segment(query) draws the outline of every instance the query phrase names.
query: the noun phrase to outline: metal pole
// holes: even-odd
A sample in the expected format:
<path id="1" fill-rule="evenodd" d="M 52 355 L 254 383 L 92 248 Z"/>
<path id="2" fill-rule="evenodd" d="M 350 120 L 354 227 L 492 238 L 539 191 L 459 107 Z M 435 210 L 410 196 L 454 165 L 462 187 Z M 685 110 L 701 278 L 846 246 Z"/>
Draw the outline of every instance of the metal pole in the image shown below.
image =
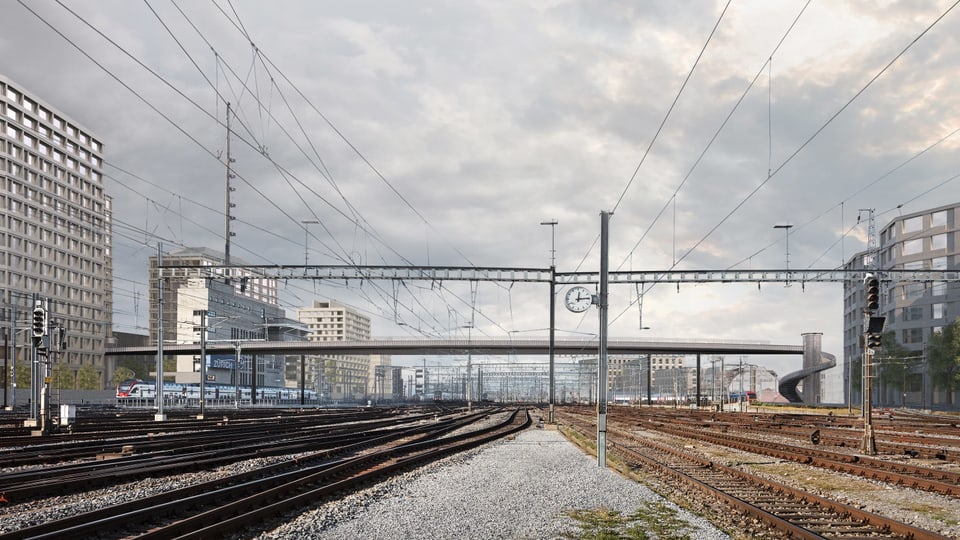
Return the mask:
<path id="1" fill-rule="evenodd" d="M 550 311 L 549 320 L 549 398 L 548 421 L 551 424 L 555 423 L 555 318 L 556 306 L 555 289 L 556 283 L 555 276 L 556 272 L 555 257 L 556 252 L 555 245 L 555 227 L 559 221 L 555 219 L 541 221 L 541 225 L 549 225 L 551 228 L 551 267 L 550 294 L 549 307 Z"/>
<path id="2" fill-rule="evenodd" d="M 200 320 L 200 383 L 199 388 L 200 412 L 196 419 L 203 419 L 205 412 L 205 404 L 206 398 L 205 393 L 206 371 L 206 353 L 205 349 L 206 343 L 207 321 L 207 310 L 199 310 Z"/>
<path id="3" fill-rule="evenodd" d="M 598 396 L 598 423 L 597 450 L 599 467 L 605 467 L 606 461 L 606 432 L 607 396 L 607 347 L 608 273 L 609 225 L 610 212 L 604 210 L 601 214 L 601 237 L 599 311 L 600 324 L 599 333 Z"/>
<path id="4" fill-rule="evenodd" d="M 304 260 L 304 266 L 307 266 L 308 262 L 308 250 L 309 228 L 309 224 L 319 224 L 319 221 L 315 220 L 303 220 L 300 222 L 304 225 L 305 235 Z"/>
<path id="5" fill-rule="evenodd" d="M 39 391 L 40 382 L 39 379 L 39 357 L 36 343 L 33 343 L 31 349 L 31 387 L 29 409 L 29 418 L 32 425 L 35 426 L 39 425 L 38 411 Z M 38 293 L 33 293 L 32 298 L 32 306 L 37 306 L 40 301 Z"/>
<path id="6" fill-rule="evenodd" d="M 869 349 L 865 334 L 864 339 L 863 366 L 863 406 L 864 432 L 860 450 L 865 454 L 870 455 L 876 455 L 876 447 L 873 429 L 872 428 L 872 355 Z M 865 314 L 864 330 L 871 314 L 868 310 Z"/>
<path id="7" fill-rule="evenodd" d="M 300 405 L 303 406 L 305 405 L 305 361 L 306 355 L 302 354 L 300 356 Z"/>
<path id="8" fill-rule="evenodd" d="M 697 352 L 696 361 L 696 408 L 700 409 L 699 408 L 701 403 L 701 354 Z"/>
<path id="9" fill-rule="evenodd" d="M 556 283 L 555 278 L 556 267 L 551 265 L 550 297 L 549 304 L 550 313 L 549 320 L 549 400 L 548 423 L 555 424 L 555 332 L 556 298 L 555 287 Z"/>
<path id="10" fill-rule="evenodd" d="M 49 428 L 50 418 L 49 403 L 50 397 L 48 377 L 49 375 L 49 366 L 50 352 L 52 348 L 50 323 L 51 319 L 50 304 L 49 298 L 45 298 L 43 302 L 46 314 L 46 319 L 44 331 L 44 338 L 47 342 L 43 346 L 42 350 L 38 350 L 38 373 L 40 377 L 41 386 L 39 387 L 40 395 L 40 431 L 45 434 Z"/>
<path id="11" fill-rule="evenodd" d="M 10 410 L 9 403 L 9 342 L 8 329 L 4 326 L 4 367 L 3 380 L 4 402 L 3 406 L 4 410 Z M 15 321 L 14 323 L 14 332 L 15 330 Z"/>
<path id="12" fill-rule="evenodd" d="M 16 366 L 17 351 L 16 342 L 17 330 L 16 326 L 18 318 L 17 303 L 13 302 L 12 325 L 10 351 L 12 361 L 11 362 L 12 381 L 11 384 L 11 401 L 10 410 L 16 410 L 16 385 L 17 387 Z"/>
<path id="13" fill-rule="evenodd" d="M 157 254 L 158 306 L 157 345 L 156 371 L 155 394 L 155 401 L 157 405 L 157 412 L 155 415 L 155 421 L 166 421 L 163 407 L 164 403 L 163 382 L 163 343 L 164 339 L 163 330 L 164 325 L 163 308 L 163 281 L 161 265 L 162 265 L 162 243 L 158 243 Z"/>
<path id="14" fill-rule="evenodd" d="M 466 390 L 467 410 L 468 412 L 472 411 L 472 378 L 471 380 L 472 372 L 472 335 L 473 317 L 471 314 L 471 323 L 468 327 L 468 351 L 466 381 Z"/>
<path id="15" fill-rule="evenodd" d="M 647 365 L 646 382 L 646 386 L 647 402 L 648 406 L 652 406 L 652 394 L 651 396 L 652 388 L 651 390 L 652 382 L 652 364 L 651 353 L 647 353 Z"/>

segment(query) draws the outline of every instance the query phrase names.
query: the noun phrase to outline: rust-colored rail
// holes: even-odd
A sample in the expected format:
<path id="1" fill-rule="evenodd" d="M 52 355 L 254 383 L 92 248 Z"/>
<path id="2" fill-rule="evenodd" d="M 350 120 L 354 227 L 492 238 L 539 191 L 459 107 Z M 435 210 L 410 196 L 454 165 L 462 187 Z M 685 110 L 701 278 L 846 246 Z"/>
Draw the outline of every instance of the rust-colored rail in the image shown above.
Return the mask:
<path id="1" fill-rule="evenodd" d="M 681 482 L 690 489 L 718 500 L 744 514 L 748 515 L 793 538 L 816 539 L 824 538 L 875 537 L 923 540 L 943 540 L 947 537 L 875 514 L 730 467 L 724 466 L 702 457 L 639 437 L 608 425 L 607 436 L 611 451 L 623 456 L 628 463 L 646 468 Z M 594 425 L 590 421 L 574 415 L 560 413 L 562 420 L 587 437 L 591 436 Z"/>

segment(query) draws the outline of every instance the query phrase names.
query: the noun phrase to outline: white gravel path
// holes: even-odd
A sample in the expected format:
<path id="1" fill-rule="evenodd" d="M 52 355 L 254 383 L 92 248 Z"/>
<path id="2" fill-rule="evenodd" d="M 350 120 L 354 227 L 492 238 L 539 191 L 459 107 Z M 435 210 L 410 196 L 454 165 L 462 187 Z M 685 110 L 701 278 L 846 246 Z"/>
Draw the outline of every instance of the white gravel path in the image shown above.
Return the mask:
<path id="1" fill-rule="evenodd" d="M 505 440 L 418 470 L 395 480 L 316 508 L 259 537 L 265 540 L 297 538 L 405 540 L 414 539 L 449 540 L 486 539 L 533 539 L 578 538 L 579 525 L 566 515 L 568 511 L 608 508 L 627 514 L 652 504 L 664 504 L 679 511 L 677 517 L 686 524 L 684 532 L 692 539 L 715 539 L 730 538 L 703 519 L 688 513 L 667 502 L 647 488 L 597 465 L 596 458 L 585 454 L 554 430 L 528 429 L 513 440 Z"/>

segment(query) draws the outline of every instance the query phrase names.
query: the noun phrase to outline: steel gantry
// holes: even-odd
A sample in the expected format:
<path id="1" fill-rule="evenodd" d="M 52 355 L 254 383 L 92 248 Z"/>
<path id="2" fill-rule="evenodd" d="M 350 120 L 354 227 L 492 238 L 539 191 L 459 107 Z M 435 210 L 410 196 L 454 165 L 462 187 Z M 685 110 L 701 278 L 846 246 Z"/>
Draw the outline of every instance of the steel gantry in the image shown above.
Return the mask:
<path id="1" fill-rule="evenodd" d="M 454 281 L 519 282 L 550 283 L 553 279 L 557 285 L 595 284 L 600 282 L 600 272 L 553 272 L 551 268 L 469 267 L 434 266 L 369 266 L 347 265 L 233 265 L 185 266 L 160 264 L 159 271 L 160 278 L 182 277 L 222 278 L 240 274 L 241 269 L 259 277 L 278 280 L 295 279 L 346 281 L 357 280 L 431 281 L 435 282 Z M 652 270 L 610 271 L 608 277 L 610 284 L 695 283 L 813 283 L 861 281 L 869 273 L 876 275 L 883 281 L 910 282 L 960 281 L 960 271 L 956 270 L 783 269 L 747 270 Z"/>

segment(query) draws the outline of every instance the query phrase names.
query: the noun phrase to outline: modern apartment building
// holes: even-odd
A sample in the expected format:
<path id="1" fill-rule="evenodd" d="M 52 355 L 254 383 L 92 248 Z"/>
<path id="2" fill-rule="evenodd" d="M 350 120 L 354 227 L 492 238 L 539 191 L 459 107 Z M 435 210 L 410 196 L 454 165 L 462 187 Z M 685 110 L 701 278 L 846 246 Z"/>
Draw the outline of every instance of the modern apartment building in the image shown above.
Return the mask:
<path id="1" fill-rule="evenodd" d="M 912 406 L 933 407 L 948 403 L 957 403 L 956 396 L 952 400 L 942 391 L 935 391 L 931 382 L 925 347 L 933 333 L 952 323 L 960 314 L 960 283 L 943 281 L 924 282 L 920 281 L 894 282 L 883 279 L 883 270 L 960 270 L 960 202 L 896 217 L 881 229 L 877 253 L 860 252 L 847 262 L 847 269 L 878 269 L 880 273 L 880 306 L 877 315 L 886 317 L 884 332 L 893 332 L 898 343 L 917 354 L 899 388 L 884 387 L 877 378 L 874 387 L 874 403 L 889 405 L 907 404 Z M 844 351 L 848 377 L 859 378 L 860 372 L 850 373 L 849 366 L 858 364 L 864 353 L 860 339 L 864 331 L 864 284 L 860 282 L 845 285 L 844 320 Z M 874 359 L 881 371 L 884 360 L 882 350 Z M 860 399 L 859 391 L 853 390 L 854 404 Z"/>
<path id="2" fill-rule="evenodd" d="M 609 356 L 608 361 L 608 389 L 610 397 L 615 400 L 637 401 L 646 399 L 648 384 L 652 394 L 674 395 L 680 392 L 685 396 L 688 385 L 685 381 L 678 387 L 674 384 L 683 370 L 686 356 L 677 354 L 652 354 L 637 356 Z"/>
<path id="3" fill-rule="evenodd" d="M 24 370 L 29 374 L 31 343 L 28 328 L 35 295 L 49 303 L 49 322 L 65 332 L 65 346 L 61 352 L 51 352 L 52 365 L 62 388 L 102 389 L 111 385 L 112 369 L 104 359 L 104 347 L 111 338 L 113 301 L 111 239 L 111 200 L 103 190 L 103 142 L 91 131 L 16 83 L 0 74 L 0 246 L 0 292 L 3 310 L 2 320 L 10 346 L 6 354 L 16 366 L 20 389 L 24 386 Z M 27 392 L 23 392 L 16 401 L 25 401 Z"/>
<path id="4" fill-rule="evenodd" d="M 371 336 L 371 327 L 370 318 L 347 306 L 328 301 L 315 300 L 311 306 L 298 309 L 296 319 L 308 329 L 307 339 L 313 341 L 340 341 L 369 340 Z M 330 355 L 312 358 L 312 362 L 320 366 L 317 373 L 319 388 L 325 399 L 348 400 L 362 399 L 370 389 L 371 358 L 367 355 Z M 389 360 L 384 359 L 379 362 L 388 366 Z"/>

